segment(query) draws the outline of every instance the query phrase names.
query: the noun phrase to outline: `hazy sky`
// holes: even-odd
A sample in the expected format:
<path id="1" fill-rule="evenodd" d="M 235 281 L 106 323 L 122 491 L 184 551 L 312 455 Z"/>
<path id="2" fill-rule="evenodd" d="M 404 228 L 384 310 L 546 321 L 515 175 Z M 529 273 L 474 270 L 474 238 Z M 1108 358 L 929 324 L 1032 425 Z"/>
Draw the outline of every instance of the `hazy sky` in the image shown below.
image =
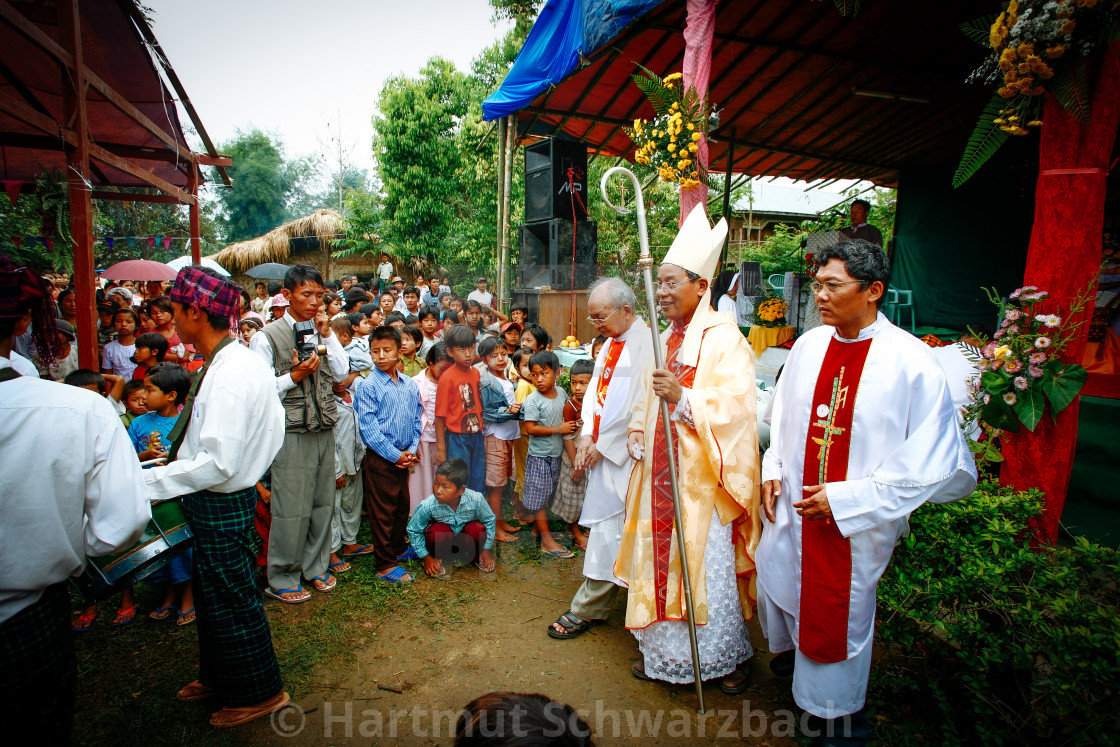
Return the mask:
<path id="1" fill-rule="evenodd" d="M 492 24 L 493 11 L 486 0 L 321 0 L 315 3 L 291 0 L 145 0 L 153 12 L 153 30 L 215 144 L 230 140 L 239 128 L 255 126 L 280 136 L 287 157 L 317 153 L 341 120 L 342 143 L 352 146 L 352 160 L 355 166 L 372 169 L 370 118 L 385 79 L 401 74 L 415 76 L 431 55 L 443 55 L 465 71 L 480 51 L 504 34 L 508 26 Z M 185 127 L 190 120 L 179 110 Z"/>

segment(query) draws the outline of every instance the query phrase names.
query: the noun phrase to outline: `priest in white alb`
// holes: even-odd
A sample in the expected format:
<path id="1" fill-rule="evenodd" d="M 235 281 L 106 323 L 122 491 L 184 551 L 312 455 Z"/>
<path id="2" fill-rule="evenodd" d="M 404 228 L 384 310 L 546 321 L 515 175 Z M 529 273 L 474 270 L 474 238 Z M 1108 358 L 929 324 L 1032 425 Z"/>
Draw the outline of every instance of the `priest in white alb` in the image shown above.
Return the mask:
<path id="1" fill-rule="evenodd" d="M 720 689 L 729 694 L 743 693 L 749 683 L 749 660 L 753 654 L 745 624 L 753 616 L 754 556 L 760 533 L 754 362 L 749 346 L 730 315 L 711 310 L 709 284 L 716 271 L 727 228 L 722 219 L 713 231 L 701 204 L 686 219 L 658 270 L 656 299 L 670 326 L 660 335 L 665 368 L 654 371 L 629 426 L 631 447 L 645 456 L 630 480 L 623 538 L 614 574 L 628 585 L 626 625 L 636 636 L 644 659 L 631 670 L 637 678 L 692 684 L 694 677 L 668 467 L 668 449 L 675 450 L 683 528 L 692 593 L 702 680 L 721 678 Z M 671 441 L 666 441 L 659 399 L 669 403 Z"/>
<path id="2" fill-rule="evenodd" d="M 763 505 L 766 519 L 757 555 L 759 617 L 774 658 L 770 665 L 775 674 L 793 674 L 793 694 L 797 705 L 819 718 L 820 744 L 852 745 L 867 742 L 869 732 L 864 708 L 871 661 L 877 584 L 912 511 L 927 501 L 949 502 L 971 494 L 978 474 L 960 430 L 946 378 L 927 345 L 889 322 L 879 309 L 890 281 L 889 261 L 881 247 L 859 239 L 831 245 L 816 254 L 813 288 L 824 325 L 806 333 L 794 344 L 775 395 L 770 446 L 763 459 Z"/>
<path id="3" fill-rule="evenodd" d="M 652 335 L 648 325 L 635 312 L 636 298 L 633 290 L 620 278 L 602 278 L 590 287 L 588 298 L 588 319 L 607 340 L 599 353 L 588 389 L 583 400 L 581 441 L 577 452 L 576 467 L 586 470 L 587 489 L 579 524 L 590 528 L 583 570 L 585 580 L 573 598 L 570 609 L 548 628 L 548 634 L 555 639 L 570 639 L 580 635 L 594 625 L 606 620 L 624 583 L 613 574 L 622 538 L 626 495 L 634 462 L 627 450 L 628 428 L 637 403 L 644 398 L 654 368 Z"/>

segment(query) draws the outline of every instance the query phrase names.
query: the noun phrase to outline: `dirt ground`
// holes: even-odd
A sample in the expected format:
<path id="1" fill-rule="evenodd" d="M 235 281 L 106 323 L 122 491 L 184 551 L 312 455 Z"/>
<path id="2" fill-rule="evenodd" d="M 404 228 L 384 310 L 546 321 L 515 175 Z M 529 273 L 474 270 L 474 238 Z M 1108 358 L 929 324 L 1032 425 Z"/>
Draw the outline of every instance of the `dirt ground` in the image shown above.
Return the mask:
<path id="1" fill-rule="evenodd" d="M 687 744 L 740 741 L 763 745 L 793 744 L 794 719 L 801 718 L 789 693 L 789 680 L 777 680 L 768 670 L 764 642 L 756 622 L 751 623 L 751 639 L 756 650 L 751 687 L 743 696 L 722 695 L 714 681 L 703 688 L 707 715 L 697 717 L 695 687 L 638 681 L 629 670 L 639 657 L 635 638 L 623 628 L 624 597 L 620 597 L 610 621 L 574 640 L 560 641 L 547 637 L 545 628 L 563 612 L 581 581 L 582 559 L 525 561 L 526 551 L 511 546 L 499 554 L 497 573 L 483 576 L 473 567 L 457 568 L 453 580 L 442 582 L 422 577 L 407 590 L 411 602 L 388 619 L 373 616 L 355 632 L 353 666 L 317 666 L 294 707 L 244 729 L 238 736 L 254 744 L 372 744 L 417 745 L 449 744 L 459 710 L 473 698 L 494 690 L 543 693 L 578 710 L 589 726 L 597 744 Z M 310 614 L 314 605 L 343 603 L 342 598 L 320 599 L 283 612 Z"/>

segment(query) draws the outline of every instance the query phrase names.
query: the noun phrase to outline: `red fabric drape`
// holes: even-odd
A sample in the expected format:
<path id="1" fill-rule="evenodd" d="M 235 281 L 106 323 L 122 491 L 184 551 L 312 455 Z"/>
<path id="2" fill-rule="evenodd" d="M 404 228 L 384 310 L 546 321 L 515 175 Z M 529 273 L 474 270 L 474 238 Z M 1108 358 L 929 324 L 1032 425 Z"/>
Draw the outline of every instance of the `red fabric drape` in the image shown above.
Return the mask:
<path id="1" fill-rule="evenodd" d="M 1099 59 L 1091 98 L 1090 121 L 1083 125 L 1067 113 L 1050 94 L 1044 104 L 1039 157 L 1039 174 L 1035 196 L 1035 214 L 1023 283 L 1049 291 L 1048 309 L 1067 308 L 1078 292 L 1095 286 L 1101 258 L 1106 178 L 1120 120 L 1120 41 L 1111 45 Z M 1003 450 L 1005 461 L 1001 469 L 1001 484 L 1021 489 L 1035 487 L 1046 493 L 1044 514 L 1038 518 L 1034 527 L 1041 540 L 1055 541 L 1066 496 L 1076 444 L 1078 404 L 1077 399 L 1053 421 L 1048 414 L 1033 433 L 1023 431 L 1010 437 Z M 1089 325 L 1084 324 L 1078 339 L 1068 347 L 1063 359 L 1068 362 L 1082 362 Z M 1080 317 L 1087 321 L 1092 309 L 1087 308 Z M 1053 173 L 1072 170 L 1079 173 Z"/>
<path id="2" fill-rule="evenodd" d="M 701 98 L 707 97 L 711 68 L 711 60 L 717 0 L 687 0 L 686 26 L 683 33 L 685 44 L 682 71 L 682 82 L 685 88 L 693 86 Z M 703 184 L 693 190 L 681 190 L 679 225 L 683 225 L 685 219 L 696 205 L 707 204 L 707 187 Z M 708 167 L 708 147 L 705 139 L 700 139 L 694 163 L 702 174 Z"/>

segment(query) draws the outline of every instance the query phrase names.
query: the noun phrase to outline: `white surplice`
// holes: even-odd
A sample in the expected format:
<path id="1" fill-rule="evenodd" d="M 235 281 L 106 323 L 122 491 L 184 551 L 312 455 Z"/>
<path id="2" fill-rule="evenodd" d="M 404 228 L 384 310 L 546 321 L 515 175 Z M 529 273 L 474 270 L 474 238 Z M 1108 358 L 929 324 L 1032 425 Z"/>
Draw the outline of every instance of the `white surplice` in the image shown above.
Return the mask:
<path id="1" fill-rule="evenodd" d="M 775 395 L 770 446 L 763 461 L 762 480 L 781 480 L 782 493 L 775 503 L 776 522 L 763 518 L 763 534 L 757 554 L 760 621 L 775 653 L 797 645 L 801 582 L 801 520 L 791 504 L 801 500 L 807 430 L 817 404 L 811 400 L 830 341 L 852 342 L 872 338 L 854 404 L 846 481 L 827 483 L 826 494 L 839 532 L 850 540 L 852 568 L 847 637 L 847 661 L 820 665 L 798 652 L 793 695 L 800 707 L 828 719 L 856 711 L 863 706 L 874 628 L 876 587 L 911 512 L 927 501 L 944 504 L 971 494 L 977 478 L 974 462 L 961 433 L 946 378 L 927 345 L 894 325 L 881 312 L 874 323 L 861 331 L 857 340 L 843 340 L 830 325 L 808 331 L 794 345 Z M 852 681 L 862 679 L 862 690 L 852 695 Z"/>
<path id="2" fill-rule="evenodd" d="M 588 547 L 585 556 L 583 575 L 591 579 L 609 581 L 621 586 L 626 585 L 614 576 L 613 570 L 621 542 L 623 513 L 630 476 L 634 463 L 627 450 L 627 431 L 637 400 L 643 396 L 645 383 L 650 379 L 654 366 L 651 331 L 641 317 L 636 317 L 630 327 L 617 338 L 609 338 L 597 357 L 593 374 L 583 402 L 581 436 L 591 437 L 594 429 L 594 417 L 597 411 L 601 418 L 596 446 L 603 457 L 586 475 L 587 489 L 579 524 L 589 527 Z M 602 408 L 598 405 L 596 393 L 611 346 L 623 344 L 621 354 L 609 381 Z"/>

